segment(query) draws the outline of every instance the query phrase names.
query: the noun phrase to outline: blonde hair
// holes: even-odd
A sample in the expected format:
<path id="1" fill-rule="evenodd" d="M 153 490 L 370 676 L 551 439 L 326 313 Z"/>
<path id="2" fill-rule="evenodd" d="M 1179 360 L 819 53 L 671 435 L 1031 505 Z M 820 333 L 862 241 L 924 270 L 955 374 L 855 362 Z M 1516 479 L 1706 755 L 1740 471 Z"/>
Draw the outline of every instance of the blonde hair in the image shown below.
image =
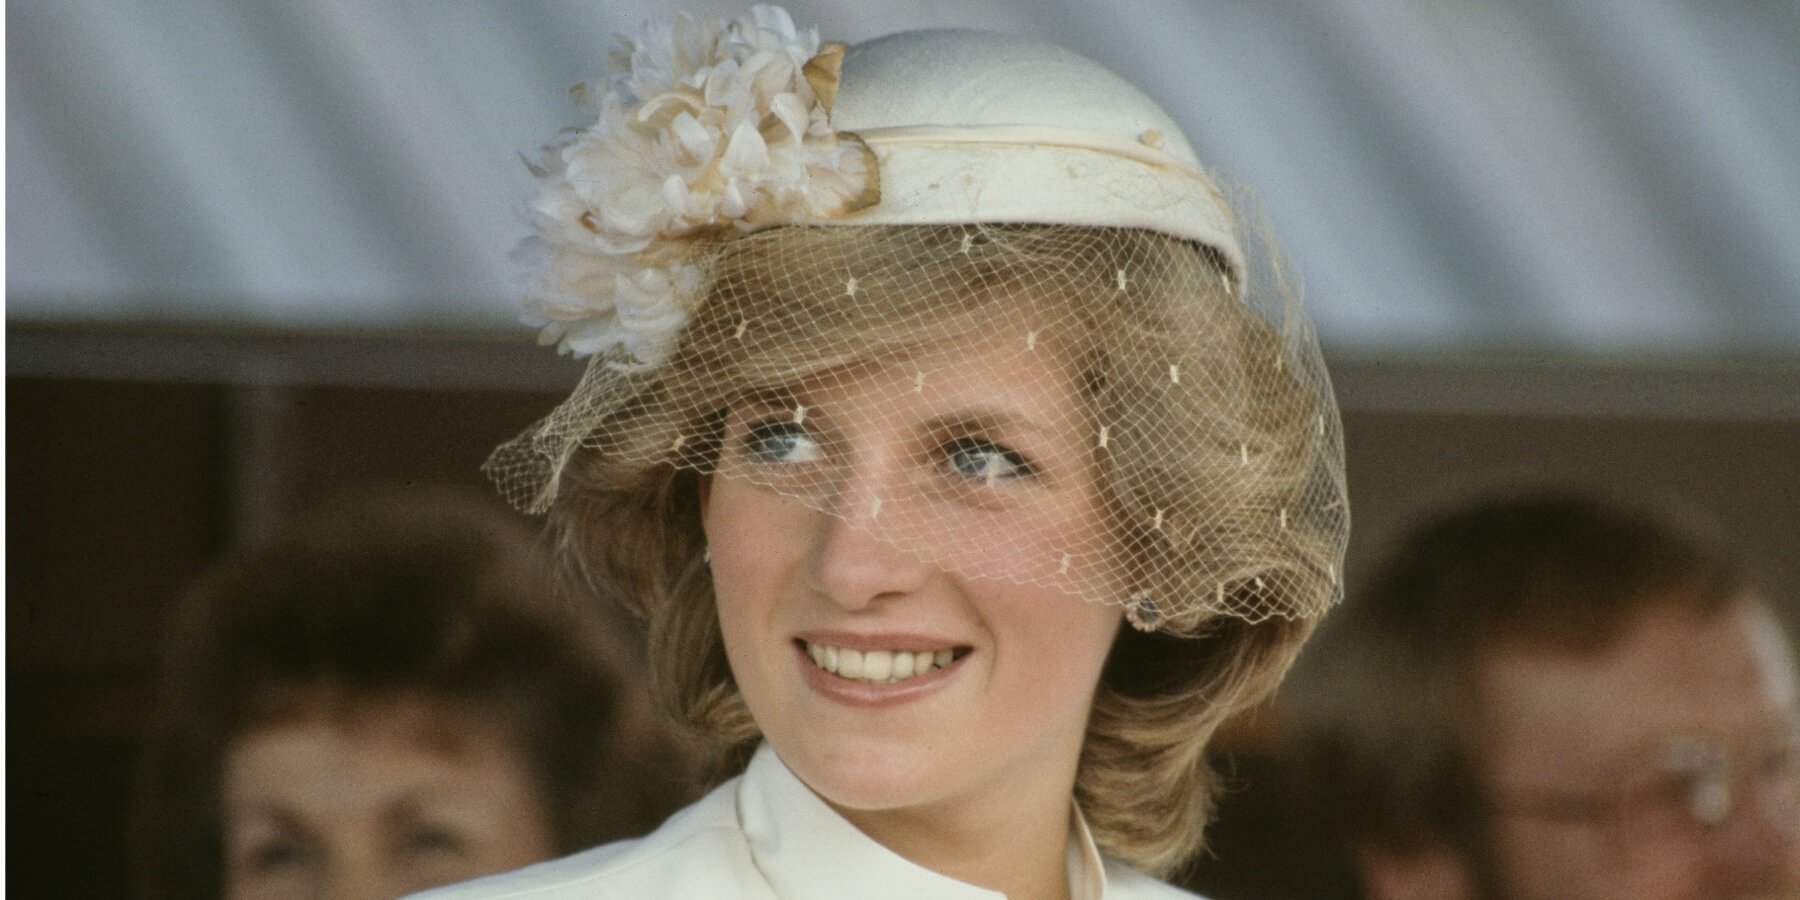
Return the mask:
<path id="1" fill-rule="evenodd" d="M 1171 471 L 1167 454 L 1140 455 L 1128 439 L 1096 462 L 1108 512 L 1137 571 L 1188 593 L 1166 604 L 1155 634 L 1123 630 L 1101 675 L 1076 780 L 1075 795 L 1102 849 L 1149 872 L 1165 874 L 1200 850 L 1217 783 L 1203 753 L 1219 724 L 1274 690 L 1312 627 L 1312 620 L 1265 613 L 1251 622 L 1212 609 L 1317 610 L 1329 605 L 1345 529 L 1344 512 L 1301 502 L 1337 477 L 1334 410 L 1324 378 L 1286 350 L 1293 337 L 1240 302 L 1227 267 L 1206 247 L 1142 230 L 1038 225 L 785 227 L 720 240 L 710 265 L 710 292 L 730 292 L 733 312 L 702 308 L 688 325 L 670 363 L 634 380 L 631 395 L 597 410 L 591 431 L 562 467 L 550 521 L 570 577 L 589 591 L 620 600 L 647 622 L 651 687 L 670 712 L 717 752 L 721 775 L 737 770 L 761 737 L 727 665 L 704 554 L 698 485 L 717 453 L 720 414 L 736 396 L 794 382 L 822 368 L 968 332 L 1010 304 L 1033 304 L 1079 326 L 1057 337 L 1072 351 L 1089 417 L 1131 428 L 1154 422 L 1158 440 L 1180 442 L 1183 470 Z M 1210 389 L 1191 393 L 1163 390 L 1172 360 Z M 843 267 L 816 262 L 853 260 L 862 303 L 842 304 Z M 1123 304 L 1111 289 L 1127 270 L 1137 291 Z M 1188 528 L 1145 528 L 1152 509 Z M 772 326 L 742 341 L 745 317 Z M 695 411 L 687 422 L 666 414 L 670 409 Z M 1203 594 L 1219 603 L 1185 602 Z"/>

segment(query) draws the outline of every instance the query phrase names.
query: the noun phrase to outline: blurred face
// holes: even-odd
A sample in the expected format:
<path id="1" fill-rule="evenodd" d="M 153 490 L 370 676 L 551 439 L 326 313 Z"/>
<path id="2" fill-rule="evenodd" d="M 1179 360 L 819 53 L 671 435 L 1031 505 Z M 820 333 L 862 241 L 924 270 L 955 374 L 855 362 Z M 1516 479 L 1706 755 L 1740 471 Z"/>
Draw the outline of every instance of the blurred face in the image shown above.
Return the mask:
<path id="1" fill-rule="evenodd" d="M 1497 802 L 1495 860 L 1505 896 L 1519 900 L 1560 897 L 1566 900 L 1733 900 L 1737 898 L 1800 897 L 1800 843 L 1796 839 L 1792 716 L 1796 709 L 1795 672 L 1786 640 L 1764 604 L 1747 599 L 1708 619 L 1667 606 L 1647 613 L 1616 647 L 1597 657 L 1570 657 L 1523 651 L 1497 652 L 1482 668 L 1489 740 L 1489 780 Z"/>
<path id="2" fill-rule="evenodd" d="M 1074 774 L 1099 673 L 1121 618 L 1119 610 L 1046 587 L 962 575 L 964 562 L 1006 570 L 994 546 L 1022 556 L 1050 556 L 1054 548 L 1090 545 L 1103 520 L 1089 436 L 1065 425 L 1080 420 L 1077 393 L 1051 345 L 1023 355 L 1030 329 L 1017 323 L 997 327 L 977 342 L 926 348 L 904 359 L 843 369 L 775 396 L 746 399 L 729 410 L 717 475 L 709 482 L 704 515 L 723 637 L 736 681 L 765 737 L 802 780 L 868 832 L 884 813 L 1001 811 L 1019 821 L 1051 807 L 1053 821 L 1065 821 Z M 934 564 L 875 537 L 892 525 L 931 547 Z M 783 485 L 810 498 L 805 504 L 766 485 Z"/>
<path id="3" fill-rule="evenodd" d="M 556 850 L 548 813 L 514 747 L 497 732 L 406 702 L 376 704 L 348 715 L 324 714 L 279 722 L 237 737 L 228 749 L 222 778 L 226 896 L 233 898 L 388 898 L 518 867 L 553 856 Z"/>

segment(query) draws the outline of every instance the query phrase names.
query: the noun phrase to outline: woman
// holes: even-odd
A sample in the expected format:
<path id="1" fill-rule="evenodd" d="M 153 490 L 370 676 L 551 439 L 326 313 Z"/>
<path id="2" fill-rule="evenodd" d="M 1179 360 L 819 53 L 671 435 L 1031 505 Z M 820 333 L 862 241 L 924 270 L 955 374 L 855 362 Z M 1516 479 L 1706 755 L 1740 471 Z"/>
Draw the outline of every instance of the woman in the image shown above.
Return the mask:
<path id="1" fill-rule="evenodd" d="M 1118 77 L 1068 51 L 1004 35 L 953 31 L 906 33 L 848 49 L 820 45 L 779 10 L 762 6 L 740 22 L 653 25 L 621 55 L 605 89 L 581 90 L 599 121 L 545 152 L 529 309 L 548 341 L 597 356 L 581 386 L 548 420 L 496 454 L 489 467 L 515 502 L 547 512 L 574 577 L 627 603 L 648 622 L 650 683 L 668 708 L 712 747 L 730 780 L 650 836 L 449 893 L 462 897 L 725 896 L 1137 897 L 1179 894 L 1156 880 L 1197 852 L 1215 786 L 1203 749 L 1220 722 L 1270 692 L 1333 596 L 1347 525 L 1336 414 L 1310 330 L 1274 269 L 1247 252 L 1242 228 L 1168 117 Z"/>
<path id="2" fill-rule="evenodd" d="M 390 897 L 520 866 L 648 830 L 684 798 L 681 757 L 620 671 L 627 659 L 608 649 L 618 643 L 593 609 L 576 608 L 552 596 L 529 534 L 503 512 L 455 493 L 424 492 L 366 498 L 327 509 L 216 568 L 187 600 L 171 633 L 159 728 L 151 745 L 138 815 L 139 893 L 151 897 Z"/>

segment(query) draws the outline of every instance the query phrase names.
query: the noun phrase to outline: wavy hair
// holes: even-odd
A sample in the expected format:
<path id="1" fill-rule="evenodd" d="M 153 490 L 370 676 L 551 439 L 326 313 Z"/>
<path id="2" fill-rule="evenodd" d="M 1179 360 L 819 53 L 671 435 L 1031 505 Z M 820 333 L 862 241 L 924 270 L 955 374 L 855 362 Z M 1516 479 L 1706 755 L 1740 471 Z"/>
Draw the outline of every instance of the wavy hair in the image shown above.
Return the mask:
<path id="1" fill-rule="evenodd" d="M 1121 441 L 1095 461 L 1116 545 L 1132 556 L 1128 569 L 1164 587 L 1166 603 L 1154 634 L 1121 629 L 1097 688 L 1074 791 L 1098 843 L 1109 853 L 1154 874 L 1166 874 L 1199 851 L 1218 785 L 1204 750 L 1221 723 L 1271 693 L 1312 629 L 1313 618 L 1270 611 L 1325 609 L 1334 595 L 1348 519 L 1342 507 L 1296 500 L 1342 489 L 1335 411 L 1322 375 L 1286 351 L 1293 336 L 1240 301 L 1224 263 L 1203 247 L 1148 231 L 1108 227 L 956 226 L 783 227 L 722 241 L 711 266 L 711 291 L 731 294 L 732 312 L 698 311 L 671 363 L 635 382 L 630 397 L 614 398 L 561 470 L 549 522 L 570 583 L 599 596 L 620 598 L 648 624 L 650 684 L 659 700 L 713 750 L 720 778 L 739 770 L 760 737 L 726 662 L 700 523 L 699 486 L 717 455 L 721 413 L 735 397 L 799 381 L 810 372 L 979 329 L 1007 304 L 1024 303 L 1067 328 L 1086 414 L 1095 422 L 1160 423 L 1156 442 Z M 1152 509 L 1192 524 L 1179 537 L 1148 527 Z M 1205 391 L 1168 391 L 1171 359 Z M 847 265 L 860 286 L 855 314 L 840 309 Z M 745 320 L 781 322 L 760 340 L 738 340 Z M 1128 278 L 1138 289 L 1123 310 L 1114 289 Z M 1220 606 L 1258 614 L 1219 615 Z"/>

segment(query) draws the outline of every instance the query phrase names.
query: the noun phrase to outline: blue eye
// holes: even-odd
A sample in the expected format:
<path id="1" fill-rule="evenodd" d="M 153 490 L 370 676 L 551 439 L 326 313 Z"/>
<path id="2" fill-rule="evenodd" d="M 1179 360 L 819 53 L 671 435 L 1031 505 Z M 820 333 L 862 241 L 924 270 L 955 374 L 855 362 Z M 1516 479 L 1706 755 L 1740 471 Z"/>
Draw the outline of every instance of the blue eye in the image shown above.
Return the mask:
<path id="1" fill-rule="evenodd" d="M 790 422 L 768 422 L 750 428 L 744 442 L 745 451 L 759 461 L 770 464 L 796 464 L 818 461 L 822 456 L 822 447 L 801 424 Z"/>
<path id="2" fill-rule="evenodd" d="M 955 475 L 990 483 L 1001 480 L 1009 480 L 1036 475 L 1035 469 L 1019 453 L 988 441 L 976 438 L 962 438 L 953 442 L 946 448 L 947 454 L 946 464 Z"/>

